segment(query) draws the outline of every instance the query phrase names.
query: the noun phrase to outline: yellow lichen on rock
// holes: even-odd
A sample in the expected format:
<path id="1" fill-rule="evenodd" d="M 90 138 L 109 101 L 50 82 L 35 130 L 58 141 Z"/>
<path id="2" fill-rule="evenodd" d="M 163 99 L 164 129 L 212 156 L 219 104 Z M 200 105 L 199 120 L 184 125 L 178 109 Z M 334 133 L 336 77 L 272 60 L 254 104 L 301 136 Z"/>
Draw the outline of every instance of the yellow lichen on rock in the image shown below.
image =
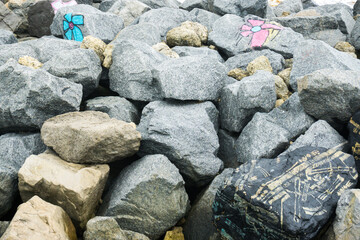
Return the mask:
<path id="1" fill-rule="evenodd" d="M 239 81 L 248 76 L 249 76 L 249 73 L 246 71 L 240 68 L 236 68 L 234 69 L 233 69 L 228 72 L 228 76 L 234 78 Z"/>
<path id="2" fill-rule="evenodd" d="M 165 236 L 164 240 L 183 240 L 185 239 L 184 236 L 182 227 L 174 227 L 173 230 L 169 231 L 167 231 Z"/>
<path id="3" fill-rule="evenodd" d="M 172 50 L 171 49 L 165 42 L 161 42 L 157 44 L 152 46 L 152 48 L 166 56 L 170 57 L 171 58 L 179 58 L 179 55 L 175 52 Z"/>
<path id="4" fill-rule="evenodd" d="M 268 71 L 272 73 L 273 71 L 273 70 L 270 63 L 269 59 L 265 56 L 260 56 L 248 64 L 247 68 L 247 72 L 251 75 L 255 74 L 257 70 L 263 70 Z"/>
<path id="5" fill-rule="evenodd" d="M 36 59 L 32 57 L 28 56 L 24 56 L 19 58 L 18 63 L 22 65 L 36 69 L 38 69 L 42 67 L 44 65 Z"/>
<path id="6" fill-rule="evenodd" d="M 340 51 L 345 52 L 356 58 L 357 58 L 357 56 L 355 52 L 355 47 L 353 46 L 348 42 L 341 41 L 337 43 L 334 48 Z"/>
<path id="7" fill-rule="evenodd" d="M 94 50 L 99 57 L 102 63 L 104 60 L 104 52 L 107 46 L 101 39 L 96 38 L 92 36 L 86 36 L 83 40 L 81 44 L 80 48 L 89 49 L 90 49 Z"/>

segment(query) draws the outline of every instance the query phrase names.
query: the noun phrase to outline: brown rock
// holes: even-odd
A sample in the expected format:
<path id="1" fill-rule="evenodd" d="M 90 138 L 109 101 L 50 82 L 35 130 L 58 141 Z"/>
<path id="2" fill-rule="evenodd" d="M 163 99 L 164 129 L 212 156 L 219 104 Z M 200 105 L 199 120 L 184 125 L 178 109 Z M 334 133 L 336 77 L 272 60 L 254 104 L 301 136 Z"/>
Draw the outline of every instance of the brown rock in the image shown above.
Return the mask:
<path id="1" fill-rule="evenodd" d="M 273 70 L 270 63 L 269 59 L 265 56 L 260 56 L 248 64 L 247 68 L 247 72 L 251 75 L 255 74 L 255 72 L 259 70 L 263 70 L 268 71 L 272 73 Z"/>
<path id="2" fill-rule="evenodd" d="M 42 67 L 44 65 L 36 59 L 30 56 L 22 56 L 24 57 L 20 57 L 18 61 L 19 64 L 30 67 L 34 69 L 38 69 Z"/>
<path id="3" fill-rule="evenodd" d="M 276 108 L 282 105 L 285 101 L 282 99 L 278 99 L 276 102 L 275 106 Z"/>
<path id="4" fill-rule="evenodd" d="M 75 229 L 69 217 L 62 208 L 46 202 L 37 196 L 34 197 L 19 206 L 17 211 L 5 233 L 0 239 L 3 240 L 71 240 L 76 240 L 77 238 Z"/>
<path id="5" fill-rule="evenodd" d="M 234 78 L 239 81 L 248 76 L 249 76 L 249 73 L 246 71 L 240 68 L 236 68 L 234 69 L 233 69 L 228 72 L 228 76 Z"/>
<path id="6" fill-rule="evenodd" d="M 197 34 L 203 44 L 206 44 L 208 40 L 208 28 L 203 25 L 197 22 L 186 21 L 181 24 L 181 27 L 184 28 L 192 30 Z"/>
<path id="7" fill-rule="evenodd" d="M 174 227 L 173 230 L 169 231 L 167 231 L 165 236 L 164 240 L 184 240 L 184 236 L 182 227 Z"/>
<path id="8" fill-rule="evenodd" d="M 152 48 L 161 53 L 171 58 L 179 58 L 179 56 L 176 52 L 172 51 L 170 47 L 164 42 L 161 42 L 157 44 L 152 46 Z"/>
<path id="9" fill-rule="evenodd" d="M 293 62 L 293 58 L 289 58 L 291 59 L 285 59 L 285 68 L 292 68 L 294 60 Z"/>
<path id="10" fill-rule="evenodd" d="M 110 44 L 108 44 L 105 49 L 103 53 L 104 57 L 103 64 L 102 64 L 104 67 L 109 69 L 112 64 L 112 54 L 114 47 L 114 45 Z"/>
<path id="11" fill-rule="evenodd" d="M 348 42 L 338 42 L 335 46 L 334 48 L 340 51 L 345 52 L 356 58 L 357 58 L 357 56 L 355 52 L 355 47 L 353 46 Z"/>
<path id="12" fill-rule="evenodd" d="M 16 32 L 20 27 L 23 22 L 23 19 L 10 10 L 0 1 L 0 29 L 3 29 L 8 30 L 14 32 Z"/>
<path id="13" fill-rule="evenodd" d="M 284 81 L 288 88 L 289 86 L 290 88 L 290 80 L 291 68 L 287 68 L 285 69 L 277 74 L 279 75 L 277 76 L 280 76 Z"/>
<path id="14" fill-rule="evenodd" d="M 83 40 L 80 47 L 86 49 L 90 49 L 94 50 L 99 57 L 102 63 L 104 60 L 104 52 L 107 46 L 101 39 L 96 38 L 92 36 L 86 36 Z"/>
<path id="15" fill-rule="evenodd" d="M 135 123 L 127 123 L 110 117 L 105 113 L 94 111 L 86 111 L 84 112 L 71 112 L 56 116 L 47 120 L 43 125 L 41 131 L 41 135 L 45 145 L 52 147 L 61 158 L 69 162 L 78 163 L 107 163 L 134 155 L 139 150 L 141 135 L 136 129 Z"/>
<path id="16" fill-rule="evenodd" d="M 286 101 L 289 97 L 291 95 L 287 87 L 287 86 L 282 78 L 278 76 L 275 76 L 275 85 L 277 98 Z"/>
<path id="17" fill-rule="evenodd" d="M 84 165 L 69 163 L 63 160 L 50 150 L 39 155 L 32 155 L 28 157 L 23 165 L 20 169 L 18 174 L 19 180 L 19 189 L 22 200 L 25 201 L 36 195 L 49 202 L 63 208 L 73 220 L 77 226 L 84 228 L 88 220 L 94 216 L 107 180 L 109 170 L 109 166 L 105 164 L 88 166 Z"/>
<path id="18" fill-rule="evenodd" d="M 196 32 L 191 29 L 189 29 L 181 27 L 178 27 L 174 28 L 169 31 L 168 32 L 166 36 L 166 40 L 169 47 L 180 46 L 187 46 L 200 47 L 201 45 L 201 41 L 199 37 L 196 33 Z"/>

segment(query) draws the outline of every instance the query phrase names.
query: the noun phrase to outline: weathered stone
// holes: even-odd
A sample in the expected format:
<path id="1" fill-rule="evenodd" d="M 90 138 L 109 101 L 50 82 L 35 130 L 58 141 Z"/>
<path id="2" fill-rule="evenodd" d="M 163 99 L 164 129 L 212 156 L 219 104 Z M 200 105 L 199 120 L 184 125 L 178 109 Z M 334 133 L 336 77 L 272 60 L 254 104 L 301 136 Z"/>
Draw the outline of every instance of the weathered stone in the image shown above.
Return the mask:
<path id="1" fill-rule="evenodd" d="M 216 135 L 218 113 L 215 107 L 211 102 L 197 103 L 187 103 L 165 102 L 156 101 L 150 103 L 144 108 L 138 130 L 141 132 L 142 138 L 139 154 L 143 156 L 149 154 L 164 154 L 177 166 L 188 184 L 200 186 L 209 182 L 222 168 L 223 164 L 221 160 L 216 157 L 219 146 L 217 134 Z"/>
<path id="2" fill-rule="evenodd" d="M 277 108 L 281 106 L 285 101 L 282 99 L 277 99 L 275 104 L 275 108 Z"/>
<path id="3" fill-rule="evenodd" d="M 57 54 L 44 64 L 43 69 L 47 71 L 51 74 L 58 77 L 65 78 L 70 81 L 76 83 L 83 85 L 83 97 L 86 97 L 92 93 L 96 89 L 99 84 L 100 79 L 102 70 L 100 61 L 97 55 L 93 50 L 89 49 L 75 49 L 73 50 L 68 50 L 62 51 Z"/>
<path id="4" fill-rule="evenodd" d="M 347 127 L 349 132 L 349 139 L 348 137 L 350 148 L 351 146 L 351 152 L 354 157 L 356 161 L 357 170 L 359 171 L 360 169 L 360 122 L 360 111 L 357 111 L 351 118 L 349 122 Z"/>
<path id="5" fill-rule="evenodd" d="M 86 230 L 84 233 L 84 240 L 118 240 L 127 239 L 125 235 L 121 230 L 118 224 L 114 218 L 110 217 L 95 217 L 88 221 L 86 225 Z"/>
<path id="6" fill-rule="evenodd" d="M 111 7 L 111 8 L 106 12 L 115 14 L 119 16 L 123 19 L 125 27 L 130 25 L 135 19 L 139 17 L 143 14 L 151 9 L 149 6 L 137 0 L 117 0 Z"/>
<path id="7" fill-rule="evenodd" d="M 199 0 L 186 0 L 181 3 L 180 8 L 184 9 L 188 11 L 190 11 L 196 8 L 199 9 L 203 9 L 209 11 L 210 11 L 211 8 L 213 8 L 213 1 Z"/>
<path id="8" fill-rule="evenodd" d="M 30 67 L 34 69 L 38 69 L 42 67 L 44 65 L 36 59 L 32 57 L 28 56 L 24 56 L 19 58 L 18 63 L 25 66 Z"/>
<path id="9" fill-rule="evenodd" d="M 28 11 L 27 18 L 29 27 L 28 28 L 29 34 L 32 36 L 41 37 L 47 35 L 51 35 L 50 26 L 52 22 L 55 15 L 50 1 L 40 1 L 33 4 L 35 5 L 30 6 Z"/>
<path id="10" fill-rule="evenodd" d="M 351 155 L 332 149 L 308 147 L 302 147 L 275 159 L 262 159 L 250 161 L 240 166 L 233 174 L 219 189 L 216 195 L 213 207 L 215 224 L 225 238 L 230 235 L 232 239 L 263 239 L 264 235 L 268 240 L 285 239 L 293 240 L 298 239 L 312 240 L 330 218 L 335 209 L 338 200 L 345 190 L 353 187 L 357 184 L 358 175 L 356 171 L 354 159 Z"/>
<path id="11" fill-rule="evenodd" d="M 86 110 L 99 111 L 106 113 L 112 118 L 117 118 L 115 119 L 121 120 L 128 123 L 133 122 L 137 125 L 139 123 L 141 114 L 135 105 L 129 101 L 123 98 L 116 96 L 109 96 L 107 97 L 99 97 L 86 101 Z"/>
<path id="12" fill-rule="evenodd" d="M 7 30 L 1 29 L 0 30 L 0 45 L 3 44 L 8 44 L 17 43 L 18 40 L 17 40 L 12 32 Z"/>
<path id="13" fill-rule="evenodd" d="M 234 78 L 239 81 L 243 79 L 244 78 L 249 76 L 249 73 L 246 71 L 240 68 L 235 68 L 228 72 L 228 76 L 232 77 L 233 78 Z"/>
<path id="14" fill-rule="evenodd" d="M 10 59 L 6 64 L 0 67 L 0 121 L 0 131 L 7 131 L 11 130 L 16 131 L 36 129 L 40 128 L 45 120 L 59 114 L 71 111 L 78 111 L 80 105 L 82 94 L 82 89 L 81 85 L 69 81 L 65 79 L 56 77 L 41 69 L 34 69 L 20 65 L 15 59 Z"/>
<path id="15" fill-rule="evenodd" d="M 322 41 L 308 40 L 298 46 L 294 54 L 294 60 L 293 67 L 291 73 L 290 85 L 293 90 L 297 90 L 297 80 L 317 70 L 322 69 L 329 68 L 341 70 L 351 70 L 358 71 L 360 68 L 360 61 L 355 59 L 348 54 L 338 51 Z"/>
<path id="16" fill-rule="evenodd" d="M 339 42 L 333 47 L 336 49 L 340 51 L 348 53 L 352 56 L 356 58 L 357 58 L 357 54 L 356 56 L 354 45 L 353 47 L 350 43 L 346 42 Z"/>
<path id="17" fill-rule="evenodd" d="M 163 155 L 151 155 L 146 156 L 135 162 L 123 170 L 117 178 L 109 192 L 104 198 L 104 202 L 101 206 L 99 213 L 106 216 L 113 216 L 117 221 L 121 229 L 135 231 L 146 235 L 152 239 L 157 239 L 179 220 L 184 216 L 189 208 L 189 201 L 184 186 L 184 182 L 177 168 Z"/>
<path id="18" fill-rule="evenodd" d="M 274 14 L 278 17 L 282 16 L 285 13 L 290 13 L 288 14 L 295 13 L 296 13 L 302 10 L 303 10 L 302 0 L 285 0 L 283 1 L 281 1 L 279 5 L 277 5 L 274 9 Z"/>
<path id="19" fill-rule="evenodd" d="M 225 130 L 221 129 L 220 128 L 218 134 L 220 147 L 219 148 L 218 156 L 224 163 L 224 168 L 236 168 L 240 165 L 237 161 L 237 157 L 235 148 L 235 144 L 237 139 L 239 135 L 235 133 L 229 132 Z"/>
<path id="20" fill-rule="evenodd" d="M 162 62 L 169 59 L 169 58 L 158 52 L 148 45 L 137 41 L 122 41 L 116 45 L 112 53 L 112 64 L 109 72 L 110 84 L 110 89 L 118 93 L 122 97 L 134 100 L 147 101 L 151 101 L 159 99 L 162 99 L 159 87 L 159 83 L 154 80 L 153 72 L 156 66 Z"/>
<path id="21" fill-rule="evenodd" d="M 10 223 L 11 222 L 5 221 L 0 221 L 0 237 L 2 236 L 8 227 Z"/>
<path id="22" fill-rule="evenodd" d="M 265 56 L 261 56 L 259 57 L 258 57 L 248 64 L 247 69 L 247 73 L 248 71 L 249 75 L 254 75 L 258 70 L 262 70 L 267 71 L 271 73 L 272 73 L 273 70 L 270 64 L 269 59 Z"/>
<path id="23" fill-rule="evenodd" d="M 152 48 L 168 57 L 173 58 L 179 58 L 179 55 L 174 51 L 164 42 L 161 42 L 157 44 L 152 46 Z"/>
<path id="24" fill-rule="evenodd" d="M 20 169 L 18 174 L 19 178 L 19 189 L 21 197 L 24 202 L 36 195 L 49 202 L 63 208 L 73 220 L 74 224 L 84 228 L 88 220 L 93 216 L 98 205 L 109 173 L 109 165 L 95 165 L 89 166 L 70 163 L 63 160 L 50 150 L 39 155 L 32 155 L 28 157 L 23 165 Z"/>
<path id="25" fill-rule="evenodd" d="M 34 197 L 19 206 L 17 211 L 5 233 L 1 238 L 1 240 L 13 239 L 14 240 L 22 240 L 26 239 L 28 240 L 49 239 L 77 240 L 77 238 L 75 229 L 67 213 L 60 207 L 46 202 L 37 196 Z"/>
<path id="26" fill-rule="evenodd" d="M 279 75 L 284 81 L 288 88 L 290 87 L 290 82 L 291 70 L 293 69 L 289 68 L 287 68 L 282 71 L 278 73 L 278 77 Z"/>
<path id="27" fill-rule="evenodd" d="M 189 29 L 179 26 L 181 27 L 178 27 L 174 28 L 167 32 L 166 36 L 166 40 L 167 44 L 171 47 L 178 46 L 187 46 L 200 47 L 201 45 L 201 40 L 197 34 L 196 33 L 196 32 L 191 29 Z"/>
<path id="28" fill-rule="evenodd" d="M 165 61 L 157 66 L 152 73 L 155 80 L 160 85 L 161 95 L 165 98 L 183 100 L 198 100 L 202 101 L 207 100 L 215 100 L 219 97 L 221 89 L 224 84 L 223 80 L 226 75 L 225 67 L 215 59 L 202 56 L 189 56 Z"/>
<path id="29" fill-rule="evenodd" d="M 140 133 L 136 131 L 134 123 L 127 123 L 110 117 L 105 113 L 93 111 L 87 111 L 83 112 L 73 112 L 57 116 L 47 120 L 43 125 L 41 129 L 42 138 L 45 144 L 53 149 L 64 160 L 75 163 L 107 163 L 134 155 L 138 151 L 140 143 Z"/>
<path id="30" fill-rule="evenodd" d="M 251 119 L 256 112 L 268 112 L 274 108 L 276 99 L 275 84 L 275 76 L 265 71 L 259 71 L 252 76 L 244 78 L 239 82 L 225 86 L 222 90 L 220 98 L 221 100 L 219 106 L 221 127 L 232 132 L 240 132 Z"/>
<path id="31" fill-rule="evenodd" d="M 322 119 L 332 124 L 340 122 L 344 123 L 348 121 L 353 114 L 360 108 L 360 85 L 359 87 L 360 72 L 332 69 L 321 69 L 310 74 L 298 80 L 298 90 L 301 103 L 307 113 L 313 116 L 317 119 Z"/>
<path id="32" fill-rule="evenodd" d="M 217 190 L 220 186 L 222 186 L 226 178 L 230 177 L 234 169 L 225 169 L 220 175 L 216 176 L 212 182 L 197 198 L 188 215 L 184 228 L 184 235 L 187 240 L 220 240 L 221 236 L 214 226 L 212 220 L 212 205 L 214 201 Z"/>
<path id="33" fill-rule="evenodd" d="M 9 133 L 0 136 L 0 217 L 7 213 L 7 212 L 12 206 L 14 202 L 15 197 L 18 192 L 17 181 L 18 183 L 18 171 L 25 161 L 24 160 L 32 154 L 38 154 L 44 151 L 46 147 L 42 142 L 39 134 L 20 134 Z"/>
<path id="34" fill-rule="evenodd" d="M 192 16 L 192 21 L 197 22 L 198 22 L 206 27 L 208 27 L 207 28 L 209 32 L 212 31 L 212 26 L 215 21 L 220 18 L 220 16 L 216 14 L 209 11 L 204 10 L 204 9 L 195 8 L 191 10 L 190 13 Z"/>
<path id="35" fill-rule="evenodd" d="M 23 43 L 15 43 L 13 44 L 4 44 L 0 45 L 0 66 L 3 65 L 11 58 L 18 60 L 20 57 L 25 56 L 30 56 L 34 58 L 37 58 L 37 54 L 33 48 Z"/>
<path id="36" fill-rule="evenodd" d="M 220 15 L 230 14 L 234 14 L 239 16 L 244 17 L 250 14 L 255 15 L 261 17 L 265 17 L 267 8 L 267 0 L 254 0 L 250 2 L 246 1 L 226 0 L 214 0 L 213 2 L 213 6 L 214 12 Z"/>
<path id="37" fill-rule="evenodd" d="M 209 57 L 213 57 L 218 60 L 218 61 L 223 63 L 224 61 L 220 54 L 215 50 L 211 49 L 207 47 L 199 47 L 201 48 L 195 47 L 181 46 L 177 46 L 171 49 L 178 54 L 181 57 L 189 56 L 202 55 Z"/>
<path id="38" fill-rule="evenodd" d="M 14 32 L 16 32 L 19 28 L 22 22 L 22 18 L 21 17 L 17 15 L 5 6 L 3 2 L 0 2 L 0 29 L 3 29 L 8 30 Z"/>
<path id="39" fill-rule="evenodd" d="M 358 18 L 350 35 L 350 42 L 358 51 L 360 48 L 360 18 Z"/>
<path id="40" fill-rule="evenodd" d="M 288 89 L 286 84 L 282 78 L 278 76 L 275 76 L 275 83 L 276 95 L 278 99 L 283 99 L 285 102 L 288 99 L 291 94 Z"/>
<path id="41" fill-rule="evenodd" d="M 79 41 L 81 42 L 85 36 L 91 35 L 92 36 L 100 39 L 106 43 L 108 43 L 114 39 L 116 35 L 120 30 L 124 28 L 124 24 L 122 18 L 116 14 L 105 13 L 91 6 L 82 4 L 72 6 L 60 8 L 55 15 L 53 22 L 50 27 L 52 35 L 59 37 L 63 37 L 65 39 Z M 68 30 L 64 30 L 65 26 L 67 29 L 67 25 L 66 23 L 70 24 Z M 74 25 L 74 30 L 70 29 L 71 23 Z M 80 35 L 79 30 L 81 33 Z"/>
<path id="42" fill-rule="evenodd" d="M 112 54 L 114 47 L 114 45 L 110 44 L 108 44 L 104 51 L 104 60 L 102 66 L 108 69 L 111 67 L 112 63 Z"/>
<path id="43" fill-rule="evenodd" d="M 184 240 L 183 228 L 181 227 L 175 227 L 171 230 L 167 231 L 165 235 L 164 240 Z"/>
<path id="44" fill-rule="evenodd" d="M 179 5 L 179 2 L 175 0 L 138 0 L 145 4 L 152 8 L 152 9 L 163 8 L 165 8 L 164 7 L 177 9 Z"/>
<path id="45" fill-rule="evenodd" d="M 91 36 L 86 36 L 83 40 L 81 44 L 80 48 L 87 49 L 91 49 L 95 51 L 95 52 L 98 56 L 101 62 L 103 62 L 105 57 L 104 58 L 104 53 L 105 49 L 107 46 L 102 40 Z"/>

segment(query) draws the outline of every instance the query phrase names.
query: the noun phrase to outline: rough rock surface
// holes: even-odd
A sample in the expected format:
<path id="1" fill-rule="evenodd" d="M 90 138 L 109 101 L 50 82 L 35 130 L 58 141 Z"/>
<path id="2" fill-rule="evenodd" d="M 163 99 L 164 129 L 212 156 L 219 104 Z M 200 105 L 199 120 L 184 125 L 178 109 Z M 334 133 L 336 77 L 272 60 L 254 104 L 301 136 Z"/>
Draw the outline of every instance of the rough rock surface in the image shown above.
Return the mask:
<path id="1" fill-rule="evenodd" d="M 98 56 L 101 62 L 103 62 L 105 57 L 104 56 L 104 52 L 107 45 L 100 39 L 90 36 L 86 36 L 83 40 L 80 47 L 84 49 L 91 49 L 95 51 L 95 52 Z"/>
<path id="2" fill-rule="evenodd" d="M 350 148 L 351 146 L 351 152 L 354 157 L 356 161 L 357 170 L 360 171 L 360 124 L 360 111 L 357 111 L 351 118 L 348 124 L 349 138 L 348 137 Z"/>
<path id="3" fill-rule="evenodd" d="M 109 167 L 106 165 L 95 165 L 89 166 L 69 163 L 63 160 L 52 152 L 48 151 L 39 155 L 32 155 L 28 157 L 18 173 L 19 179 L 19 189 L 22 200 L 25 202 L 36 195 L 46 201 L 59 206 L 63 208 L 73 220 L 74 224 L 84 228 L 88 220 L 95 214 L 95 210 L 100 200 L 109 172 Z"/>
<path id="4" fill-rule="evenodd" d="M 135 19 L 139 17 L 143 14 L 151 9 L 149 6 L 145 4 L 140 1 L 134 0 L 117 0 L 111 7 L 111 8 L 106 12 L 115 14 L 119 16 L 123 19 L 125 27 L 130 25 Z"/>
<path id="5" fill-rule="evenodd" d="M 36 59 L 29 56 L 24 56 L 19 58 L 18 63 L 25 66 L 30 67 L 34 69 L 38 69 L 42 67 L 44 65 Z"/>
<path id="6" fill-rule="evenodd" d="M 350 155 L 333 149 L 328 150 L 324 148 L 303 147 L 275 159 L 262 159 L 250 161 L 240 166 L 233 174 L 229 180 L 220 187 L 215 199 L 213 207 L 215 224 L 224 237 L 230 236 L 234 239 L 246 238 L 250 240 L 261 239 L 282 239 L 287 239 L 291 240 L 300 239 L 308 240 L 313 238 L 327 222 L 335 209 L 337 201 L 345 190 L 353 187 L 357 184 L 358 175 L 356 171 L 354 158 Z"/>
<path id="7" fill-rule="evenodd" d="M 7 30 L 1 29 L 0 30 L 0 45 L 3 44 L 8 44 L 17 43 L 18 40 L 17 40 L 12 32 Z"/>
<path id="8" fill-rule="evenodd" d="M 14 32 L 16 32 L 19 28 L 22 22 L 22 18 L 21 17 L 17 15 L 9 9 L 7 8 L 3 2 L 0 2 L 0 28 Z"/>
<path id="9" fill-rule="evenodd" d="M 127 123 L 110 117 L 105 113 L 94 111 L 87 111 L 83 112 L 73 112 L 56 116 L 46 121 L 41 128 L 41 135 L 45 144 L 53 149 L 64 160 L 75 163 L 106 163 L 125 158 L 133 155 L 138 151 L 140 144 L 140 133 L 136 131 L 134 123 Z"/>
<path id="10" fill-rule="evenodd" d="M 100 215 L 110 216 L 114 216 L 118 223 L 121 229 L 134 231 L 144 234 L 152 239 L 156 239 L 166 232 L 166 230 L 172 226 L 184 216 L 189 208 L 189 202 L 187 194 L 184 187 L 184 182 L 177 168 L 163 155 L 150 155 L 142 158 L 124 169 L 117 178 L 112 188 L 106 196 L 102 205 L 99 211 Z"/>
<path id="11" fill-rule="evenodd" d="M 207 47 L 200 47 L 200 48 L 184 46 L 177 46 L 171 49 L 178 54 L 181 57 L 189 56 L 202 55 L 209 57 L 213 57 L 218 60 L 218 61 L 223 63 L 224 61 L 220 54 L 215 50 L 211 49 Z"/>
<path id="12" fill-rule="evenodd" d="M 1 240 L 13 239 L 14 240 L 22 240 L 26 239 L 28 240 L 51 239 L 76 240 L 77 238 L 75 229 L 67 213 L 60 207 L 46 202 L 37 196 L 34 197 L 19 206 L 17 211 L 5 233 L 1 238 Z"/>
<path id="13" fill-rule="evenodd" d="M 190 11 L 190 13 L 192 17 L 192 21 L 198 22 L 203 25 L 206 26 L 209 32 L 212 31 L 212 26 L 215 21 L 221 17 L 221 16 L 218 15 L 209 11 L 203 10 L 205 9 L 194 8 L 194 9 Z"/>
<path id="14" fill-rule="evenodd" d="M 161 42 L 157 44 L 152 46 L 152 48 L 166 56 L 170 57 L 171 58 L 179 58 L 179 55 L 174 51 L 164 42 Z"/>
<path id="15" fill-rule="evenodd" d="M 220 147 L 219 149 L 218 156 L 224 163 L 224 168 L 236 168 L 241 164 L 237 161 L 237 157 L 235 148 L 235 144 L 237 139 L 239 135 L 235 133 L 229 132 L 225 130 L 221 129 L 220 128 L 218 134 Z"/>
<path id="16" fill-rule="evenodd" d="M 249 63 L 246 70 L 250 75 L 254 75 L 257 71 L 261 70 L 270 72 L 271 74 L 273 71 L 273 70 L 270 64 L 270 63 L 269 59 L 265 56 L 262 56 L 258 57 Z"/>
<path id="17" fill-rule="evenodd" d="M 154 101 L 150 103 L 144 108 L 138 129 L 141 133 L 142 137 L 141 145 L 139 155 L 156 154 L 165 154 L 178 168 L 188 184 L 200 186 L 209 182 L 222 168 L 223 164 L 221 160 L 216 157 L 219 146 L 217 134 L 216 135 L 218 113 L 215 107 L 211 102 L 195 103 L 183 103 Z"/>
<path id="18" fill-rule="evenodd" d="M 29 26 L 28 29 L 30 35 L 32 36 L 41 37 L 47 35 L 51 35 L 50 26 L 55 15 L 50 1 L 40 1 L 33 4 L 35 5 L 30 6 L 28 11 L 27 18 Z"/>

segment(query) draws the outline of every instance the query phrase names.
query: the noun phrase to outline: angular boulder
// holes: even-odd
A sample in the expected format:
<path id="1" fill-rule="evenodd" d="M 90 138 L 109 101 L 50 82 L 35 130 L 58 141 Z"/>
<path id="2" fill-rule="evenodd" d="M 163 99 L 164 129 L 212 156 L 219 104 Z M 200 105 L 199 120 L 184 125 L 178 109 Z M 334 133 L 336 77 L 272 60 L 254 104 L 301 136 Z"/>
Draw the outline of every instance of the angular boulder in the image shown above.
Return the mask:
<path id="1" fill-rule="evenodd" d="M 166 232 L 167 229 L 175 225 L 186 213 L 189 208 L 189 200 L 184 185 L 185 184 L 177 168 L 163 155 L 150 155 L 144 157 L 122 170 L 108 193 L 105 197 L 98 214 L 105 216 L 113 216 L 117 221 L 121 229 L 125 230 L 129 230 L 144 234 L 151 239 L 156 239 Z"/>
<path id="2" fill-rule="evenodd" d="M 147 5 L 145 4 L 140 1 L 134 0 L 117 0 L 111 7 L 107 12 L 110 13 L 115 14 L 119 16 L 123 19 L 125 27 L 130 25 L 135 19 L 139 17 L 143 14 L 152 9 Z"/>
<path id="3" fill-rule="evenodd" d="M 20 27 L 23 21 L 21 17 L 16 14 L 8 8 L 6 6 L 3 2 L 0 2 L 0 28 L 14 32 L 16 32 Z"/>
<path id="4" fill-rule="evenodd" d="M 212 57 L 216 59 L 220 62 L 223 63 L 224 61 L 220 54 L 215 50 L 211 49 L 207 47 L 200 47 L 200 48 L 184 46 L 177 46 L 171 49 L 181 57 L 190 56 L 195 56 L 200 55 L 208 57 Z"/>
<path id="5" fill-rule="evenodd" d="M 239 136 L 238 134 L 226 131 L 227 130 L 219 129 L 218 134 L 220 147 L 219 148 L 218 156 L 224 163 L 224 168 L 237 168 L 240 164 L 237 160 L 236 150 L 235 149 L 235 145 L 236 141 Z"/>
<path id="6" fill-rule="evenodd" d="M 231 14 L 237 15 L 243 17 L 244 17 L 250 14 L 255 15 L 261 17 L 265 17 L 266 15 L 267 8 L 268 4 L 267 5 L 267 0 L 254 0 L 250 2 L 243 1 L 229 0 L 214 0 L 213 2 L 213 6 L 214 12 L 220 15 Z"/>
<path id="7" fill-rule="evenodd" d="M 203 25 L 206 26 L 209 32 L 212 31 L 212 26 L 215 21 L 221 17 L 221 16 L 212 12 L 204 10 L 204 9 L 195 8 L 191 10 L 190 13 L 192 17 L 192 21 L 198 22 Z"/>
<path id="8" fill-rule="evenodd" d="M 1 44 L 0 47 L 0 66 L 5 64 L 10 58 L 17 60 L 21 57 L 24 56 L 30 56 L 34 58 L 37 58 L 37 54 L 35 50 L 30 46 L 28 46 L 25 41 L 24 43 L 5 44 Z"/>
<path id="9" fill-rule="evenodd" d="M 40 37 L 47 35 L 51 35 L 50 26 L 55 15 L 50 1 L 40 1 L 33 4 L 35 5 L 30 6 L 28 11 L 27 18 L 29 26 L 28 29 L 29 33 L 31 36 Z"/>
<path id="10" fill-rule="evenodd" d="M 75 225 L 84 228 L 88 220 L 93 216 L 98 205 L 109 173 L 109 165 L 95 165 L 89 166 L 77 164 L 69 163 L 63 160 L 50 151 L 38 155 L 33 155 L 27 158 L 24 164 L 19 171 L 19 189 L 22 200 L 25 202 L 36 195 L 46 201 L 59 206 L 63 208 L 73 220 Z"/>
<path id="11" fill-rule="evenodd" d="M 134 123 L 127 123 L 110 117 L 105 113 L 93 111 L 87 111 L 83 112 L 73 112 L 56 116 L 46 121 L 41 128 L 41 136 L 45 144 L 53 149 L 63 159 L 69 162 L 76 163 L 107 163 L 134 155 L 138 151 L 140 144 L 140 133 L 136 131 Z"/>
<path id="12" fill-rule="evenodd" d="M 223 237 L 232 236 L 227 239 L 247 239 L 251 240 L 266 239 L 270 240 L 283 239 L 293 240 L 297 239 L 312 240 L 320 230 L 329 220 L 335 209 L 338 200 L 345 190 L 355 186 L 358 178 L 354 158 L 350 155 L 334 149 L 303 147 L 288 153 L 275 159 L 262 159 L 250 161 L 240 166 L 226 182 L 218 189 L 213 206 L 214 222 Z"/>
<path id="13" fill-rule="evenodd" d="M 17 43 L 18 41 L 14 35 L 13 32 L 7 30 L 1 29 L 0 30 L 0 45 L 4 44 L 8 44 Z"/>

